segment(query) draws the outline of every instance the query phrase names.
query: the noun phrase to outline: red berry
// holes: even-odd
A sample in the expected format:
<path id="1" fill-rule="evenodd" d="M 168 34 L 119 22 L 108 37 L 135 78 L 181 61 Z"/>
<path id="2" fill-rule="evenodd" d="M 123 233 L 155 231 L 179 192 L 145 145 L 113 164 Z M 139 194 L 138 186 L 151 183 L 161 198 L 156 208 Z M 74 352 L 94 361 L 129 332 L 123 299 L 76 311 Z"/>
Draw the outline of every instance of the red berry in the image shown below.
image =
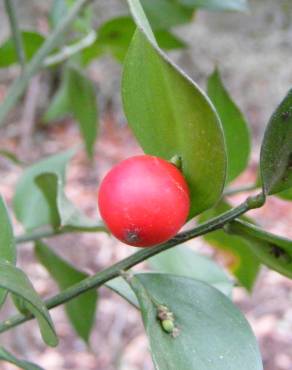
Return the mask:
<path id="1" fill-rule="evenodd" d="M 190 202 L 188 186 L 181 172 L 172 164 L 160 158 L 148 155 L 141 155 L 132 157 L 121 162 L 110 171 L 103 180 L 99 189 L 98 202 L 101 215 L 105 223 L 114 236 L 125 243 L 134 246 L 147 247 L 162 243 L 168 240 L 176 234 L 186 221 L 189 212 Z"/>

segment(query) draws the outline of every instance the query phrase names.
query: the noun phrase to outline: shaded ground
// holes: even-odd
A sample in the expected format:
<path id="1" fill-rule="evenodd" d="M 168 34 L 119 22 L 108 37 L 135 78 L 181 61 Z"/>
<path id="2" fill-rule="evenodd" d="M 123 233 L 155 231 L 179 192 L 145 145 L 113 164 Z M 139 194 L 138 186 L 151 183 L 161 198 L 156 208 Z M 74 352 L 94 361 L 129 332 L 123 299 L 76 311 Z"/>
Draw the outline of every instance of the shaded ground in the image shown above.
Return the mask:
<path id="1" fill-rule="evenodd" d="M 261 136 L 265 122 L 292 82 L 291 69 L 288 62 L 291 58 L 292 35 L 290 11 L 282 12 L 288 1 L 271 1 L 252 3 L 252 13 L 248 15 L 218 15 L 201 13 L 192 27 L 183 27 L 178 32 L 191 43 L 190 49 L 182 55 L 175 53 L 174 58 L 198 81 L 203 84 L 206 76 L 212 70 L 214 61 L 219 61 L 226 83 L 247 115 L 257 139 Z M 96 324 L 88 348 L 76 338 L 61 308 L 53 309 L 52 314 L 60 340 L 59 348 L 51 349 L 43 346 L 35 323 L 26 324 L 2 336 L 0 342 L 20 357 L 35 361 L 49 370 L 152 370 L 153 366 L 147 348 L 147 341 L 138 313 L 120 298 L 103 288 L 100 292 L 100 299 L 96 317 Z M 97 217 L 96 194 L 99 181 L 110 167 L 121 159 L 141 151 L 126 128 L 120 127 L 124 117 L 118 111 L 119 98 L 115 92 L 118 85 L 118 67 L 107 60 L 91 67 L 92 74 L 99 85 L 104 101 L 113 96 L 114 116 L 103 115 L 100 139 L 96 147 L 95 164 L 89 164 L 83 152 L 79 152 L 73 160 L 69 168 L 67 193 L 71 199 L 91 217 Z M 292 352 L 291 348 L 292 332 L 292 282 L 276 273 L 263 269 L 251 297 L 242 288 L 236 288 L 234 293 L 235 301 L 248 318 L 258 338 L 263 356 L 265 370 L 292 370 Z M 68 235 L 48 240 L 48 244 L 69 260 L 87 272 L 94 273 L 133 252 L 132 248 L 127 247 L 104 235 L 87 234 L 82 236 Z M 16 151 L 29 160 L 60 151 L 80 142 L 79 132 L 70 121 L 46 128 L 39 128 L 30 143 L 32 150 L 28 150 L 20 146 L 20 111 L 16 110 L 10 118 L 10 122 L 0 138 L 0 147 Z M 292 238 L 292 221 L 291 204 L 272 197 L 263 208 L 252 212 L 257 221 L 269 230 Z M 35 287 L 44 297 L 54 294 L 57 288 L 44 269 L 35 262 L 31 245 L 21 245 L 19 251 L 19 264 L 29 275 Z M 1 159 L 0 166 L 1 179 L 0 192 L 10 204 L 14 186 L 22 170 Z M 256 140 L 249 170 L 237 180 L 236 185 L 251 183 L 256 175 L 256 163 L 259 141 Z M 199 239 L 187 244 L 206 253 L 212 253 Z M 0 81 L 0 96 L 5 93 L 8 80 L 5 75 Z M 12 307 L 7 303 L 0 318 L 10 315 Z M 1 362 L 0 369 L 8 370 L 16 368 Z M 245 195 L 232 198 L 235 203 L 241 202 Z M 21 227 L 15 223 L 17 233 L 21 233 Z M 11 76 L 18 71 L 11 70 Z"/>

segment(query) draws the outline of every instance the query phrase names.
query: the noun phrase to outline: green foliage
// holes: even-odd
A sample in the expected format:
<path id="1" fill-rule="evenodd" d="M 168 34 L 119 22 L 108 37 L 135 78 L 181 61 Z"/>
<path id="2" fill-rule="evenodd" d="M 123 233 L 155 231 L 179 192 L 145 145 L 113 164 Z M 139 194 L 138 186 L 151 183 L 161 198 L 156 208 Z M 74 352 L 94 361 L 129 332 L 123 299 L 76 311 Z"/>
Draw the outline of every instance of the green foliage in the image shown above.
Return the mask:
<path id="1" fill-rule="evenodd" d="M 98 125 L 98 116 L 97 101 L 94 83 L 86 77 L 77 67 L 67 66 L 64 71 L 63 80 L 44 116 L 45 122 L 53 121 L 55 120 L 60 119 L 69 114 L 73 114 L 73 116 L 79 124 L 79 128 L 84 140 L 86 149 L 88 155 L 92 160 L 94 153 L 94 145 L 97 137 Z"/>
<path id="2" fill-rule="evenodd" d="M 219 71 L 216 69 L 208 80 L 208 95 L 215 106 L 221 120 L 224 132 L 226 143 L 228 160 L 227 175 L 227 182 L 234 180 L 247 166 L 249 158 L 251 146 L 249 129 L 246 121 L 243 115 L 233 101 L 223 85 Z"/>
<path id="3" fill-rule="evenodd" d="M 190 187 L 191 199 L 191 205 L 190 218 L 209 208 L 220 198 L 225 181 L 226 161 L 225 145 L 221 126 L 217 115 L 213 107 L 197 85 L 190 80 L 162 54 L 156 43 L 147 20 L 137 2 L 130 2 L 135 20 L 143 31 L 137 30 L 133 39 L 124 64 L 122 87 L 122 94 L 125 113 L 130 126 L 142 147 L 146 153 L 169 159 L 176 155 L 180 156 L 182 160 L 182 170 Z"/>
<path id="4" fill-rule="evenodd" d="M 2 347 L 0 347 L 0 359 L 4 361 L 6 361 L 17 366 L 19 368 L 25 370 L 45 370 L 40 367 L 30 362 L 22 360 L 17 359 L 17 358 Z"/>
<path id="5" fill-rule="evenodd" d="M 42 242 L 35 242 L 35 252 L 38 259 L 58 284 L 60 289 L 63 290 L 85 279 L 88 275 L 76 269 L 76 268 L 60 257 Z M 76 332 L 85 342 L 89 342 L 89 337 L 94 324 L 97 299 L 98 297 L 96 291 L 90 291 L 64 305 L 69 319 Z"/>
<path id="6" fill-rule="evenodd" d="M 0 195 L 0 262 L 5 263 L 10 263 L 15 266 L 16 262 L 16 247 L 14 238 L 12 225 L 8 213 L 5 202 Z M 0 308 L 5 300 L 7 292 L 6 290 L 0 289 Z"/>
<path id="7" fill-rule="evenodd" d="M 100 231 L 105 231 L 104 226 L 99 222 L 90 219 L 80 211 L 69 201 L 64 192 L 64 185 L 57 173 L 46 173 L 44 172 L 35 178 L 36 185 L 40 188 L 46 199 L 50 210 L 50 224 L 57 230 L 64 229 L 72 231 L 89 231 L 93 232 Z"/>
<path id="8" fill-rule="evenodd" d="M 261 149 L 260 164 L 261 174 L 264 194 L 267 195 L 279 192 L 287 189 L 292 186 L 292 91 L 291 89 L 273 114 L 267 126 L 264 137 Z"/>
<path id="9" fill-rule="evenodd" d="M 58 341 L 52 321 L 48 311 L 46 307 L 37 294 L 24 272 L 11 264 L 7 262 L 0 261 L 0 287 L 7 290 L 23 299 L 26 303 L 27 308 L 36 318 L 38 322 L 43 339 L 46 344 L 50 346 L 56 346 L 58 343 Z"/>
<path id="10" fill-rule="evenodd" d="M 160 272 L 193 278 L 207 283 L 218 289 L 227 296 L 231 296 L 233 284 L 229 278 L 217 264 L 210 259 L 193 251 L 189 248 L 184 246 L 177 246 L 177 247 L 153 257 L 148 260 L 148 262 L 153 270 Z"/>
<path id="11" fill-rule="evenodd" d="M 204 235 L 204 239 L 211 245 L 214 247 L 227 252 L 232 258 L 232 262 L 229 267 L 231 272 L 244 287 L 251 291 L 258 274 L 260 265 L 258 260 L 249 248 L 248 243 L 241 238 L 235 235 L 226 234 L 223 230 L 218 230 Z M 200 222 L 206 221 L 231 209 L 231 208 L 227 203 L 221 202 L 216 207 L 200 216 Z"/>
<path id="12" fill-rule="evenodd" d="M 250 248 L 250 249 L 263 264 L 285 276 L 292 278 L 292 241 L 267 232 L 256 226 L 240 220 L 236 220 L 229 225 L 229 231 L 241 237 L 246 240 Z"/>
<path id="13" fill-rule="evenodd" d="M 138 298 L 142 312 L 145 329 L 149 339 L 152 356 L 156 368 L 161 370 L 178 369 L 223 370 L 263 370 L 261 359 L 256 341 L 248 323 L 240 312 L 227 297 L 209 285 L 192 279 L 179 276 L 164 274 L 138 274 L 127 279 Z M 168 313 L 176 329 L 168 334 L 162 327 L 162 323 L 158 318 L 159 313 L 163 310 Z"/>
<path id="14" fill-rule="evenodd" d="M 45 196 L 41 190 L 40 190 L 35 182 L 35 178 L 40 174 L 50 172 L 58 174 L 63 184 L 65 179 L 65 169 L 68 162 L 73 156 L 76 151 L 71 149 L 60 154 L 54 155 L 41 160 L 30 166 L 25 169 L 19 181 L 16 186 L 15 193 L 13 200 L 13 208 L 18 221 L 22 223 L 26 230 L 31 230 L 46 225 L 50 225 L 53 218 L 57 217 L 56 212 L 52 216 L 50 205 L 49 205 Z"/>
<path id="15" fill-rule="evenodd" d="M 25 53 L 26 59 L 28 62 L 43 43 L 45 39 L 44 36 L 34 31 L 22 31 L 21 34 Z M 0 68 L 5 68 L 17 63 L 18 63 L 18 60 L 13 41 L 14 40 L 10 37 L 3 42 L 0 46 Z"/>
<path id="16" fill-rule="evenodd" d="M 101 55 L 109 53 L 119 61 L 123 62 L 136 28 L 135 24 L 131 17 L 122 16 L 111 19 L 103 24 L 98 31 L 98 36 L 93 45 L 83 50 L 82 55 L 82 60 L 85 65 Z M 164 49 L 169 50 L 182 48 L 187 45 L 179 38 L 167 30 L 157 30 L 155 33 L 159 46 Z"/>

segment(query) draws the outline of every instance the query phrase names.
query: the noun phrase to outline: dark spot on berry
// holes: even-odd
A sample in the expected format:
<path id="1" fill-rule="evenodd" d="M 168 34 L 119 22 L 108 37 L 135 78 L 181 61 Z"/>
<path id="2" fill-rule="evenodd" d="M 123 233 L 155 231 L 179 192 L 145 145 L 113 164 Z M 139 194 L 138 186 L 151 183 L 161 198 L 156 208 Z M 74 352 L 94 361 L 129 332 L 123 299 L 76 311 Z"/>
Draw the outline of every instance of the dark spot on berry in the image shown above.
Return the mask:
<path id="1" fill-rule="evenodd" d="M 127 230 L 125 234 L 125 240 L 129 243 L 135 243 L 140 241 L 139 232 L 136 230 Z"/>

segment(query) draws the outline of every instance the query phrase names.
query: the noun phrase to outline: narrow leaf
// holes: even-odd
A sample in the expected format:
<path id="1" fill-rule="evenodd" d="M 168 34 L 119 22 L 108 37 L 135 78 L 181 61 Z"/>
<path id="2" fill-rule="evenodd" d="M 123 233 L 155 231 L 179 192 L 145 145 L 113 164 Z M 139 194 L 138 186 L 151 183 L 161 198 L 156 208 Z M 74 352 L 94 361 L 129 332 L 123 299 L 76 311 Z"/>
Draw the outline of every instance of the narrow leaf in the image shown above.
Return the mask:
<path id="1" fill-rule="evenodd" d="M 240 220 L 232 222 L 229 226 L 229 230 L 231 233 L 239 236 L 246 240 L 252 253 L 264 264 L 283 275 L 292 279 L 292 241 L 267 232 L 264 230 L 256 226 Z"/>
<path id="2" fill-rule="evenodd" d="M 84 140 L 87 153 L 90 158 L 92 158 L 94 153 L 94 145 L 96 140 L 98 127 L 98 116 L 96 94 L 94 84 L 85 75 L 75 68 L 69 68 L 69 87 L 68 87 L 70 103 L 70 107 L 76 120 L 78 121 L 80 130 Z"/>
<path id="3" fill-rule="evenodd" d="M 59 286 L 60 290 L 64 290 L 69 287 L 85 279 L 88 275 L 78 270 L 73 266 L 53 252 L 52 250 L 43 243 L 39 242 L 36 242 L 35 247 L 35 252 L 38 259 L 47 270 L 57 283 Z M 96 306 L 98 296 L 96 291 L 90 290 L 92 291 L 87 292 L 65 304 L 65 308 L 70 321 L 77 334 L 86 342 L 88 342 L 91 331 L 94 325 Z"/>
<path id="4" fill-rule="evenodd" d="M 247 123 L 243 115 L 233 101 L 223 85 L 219 71 L 215 70 L 208 80 L 208 95 L 215 106 L 222 123 L 226 141 L 228 162 L 227 173 L 227 182 L 234 180 L 247 166 L 250 153 L 250 135 Z"/>
<path id="5" fill-rule="evenodd" d="M 2 347 L 0 347 L 0 359 L 4 361 L 8 362 L 17 366 L 18 368 L 26 370 L 44 370 L 44 369 L 35 364 L 32 363 L 24 360 L 20 360 L 10 353 L 5 349 Z"/>
<path id="6" fill-rule="evenodd" d="M 2 197 L 0 195 L 0 262 L 4 263 L 8 262 L 15 266 L 16 260 L 16 246 L 12 226 L 6 205 Z M 5 300 L 7 292 L 6 290 L 0 289 L 0 308 Z"/>
<path id="7" fill-rule="evenodd" d="M 189 248 L 184 246 L 178 246 L 148 259 L 151 268 L 158 272 L 173 274 L 193 278 L 207 283 L 218 289 L 227 296 L 231 296 L 233 284 L 229 278 L 221 268 L 214 262 L 210 259 L 193 251 Z"/>
<path id="8" fill-rule="evenodd" d="M 263 190 L 266 195 L 273 194 L 292 187 L 292 89 L 291 89 L 272 116 L 267 126 L 261 148 L 260 163 Z"/>
<path id="9" fill-rule="evenodd" d="M 36 318 L 38 322 L 43 339 L 46 344 L 52 346 L 56 346 L 58 342 L 53 323 L 51 319 L 48 311 L 46 307 L 34 289 L 24 272 L 11 264 L 0 261 L 0 287 L 5 289 L 14 294 L 20 297 L 26 301 L 26 305 L 29 310 Z"/>
<path id="10" fill-rule="evenodd" d="M 255 256 L 250 250 L 247 242 L 241 238 L 235 235 L 226 234 L 223 230 L 218 230 L 205 235 L 204 239 L 212 246 L 227 253 L 229 262 L 227 267 L 228 267 L 230 271 L 245 288 L 251 291 L 258 274 L 260 266 L 259 260 Z M 200 218 L 200 222 L 204 222 L 229 210 L 230 206 L 222 201 L 217 207 L 204 213 Z"/>
<path id="11" fill-rule="evenodd" d="M 125 61 L 122 82 L 122 95 L 124 108 L 129 124 L 142 147 L 146 153 L 169 159 L 176 155 L 180 156 L 182 160 L 182 171 L 190 187 L 191 199 L 190 218 L 211 207 L 220 197 L 224 186 L 226 171 L 226 161 L 225 144 L 221 124 L 213 106 L 198 86 L 183 74 L 159 49 L 138 1 L 128 0 L 135 19 L 139 27 L 144 31 L 137 30 L 134 36 Z"/>
<path id="12" fill-rule="evenodd" d="M 66 229 L 74 231 L 89 231 L 93 232 L 100 231 L 105 231 L 105 227 L 98 221 L 92 220 L 85 215 L 69 201 L 64 192 L 64 184 L 58 174 L 52 172 L 50 173 L 42 173 L 35 178 L 35 182 L 44 195 L 48 203 L 51 216 L 50 224 L 56 229 Z"/>
<path id="13" fill-rule="evenodd" d="M 63 184 L 64 182 L 66 165 L 76 151 L 71 149 L 70 150 L 48 157 L 39 161 L 25 169 L 18 183 L 17 183 L 13 200 L 13 206 L 15 214 L 19 222 L 21 222 L 28 231 L 45 225 L 50 225 L 52 220 L 57 214 L 52 215 L 52 211 L 45 196 L 35 183 L 35 177 L 43 173 L 50 172 L 57 173 Z"/>
<path id="14" fill-rule="evenodd" d="M 188 278 L 165 274 L 139 274 L 130 279 L 130 283 L 137 296 L 141 307 L 144 324 L 149 339 L 151 352 L 156 369 L 163 370 L 191 369 L 210 370 L 263 370 L 261 358 L 256 340 L 246 319 L 227 297 L 214 288 L 204 283 Z M 162 325 L 162 317 L 169 313 L 174 327 L 172 332 L 166 332 Z"/>
<path id="15" fill-rule="evenodd" d="M 135 294 L 133 291 L 125 281 L 123 278 L 119 277 L 106 282 L 105 286 L 107 287 L 125 299 L 131 304 L 135 307 L 139 309 L 139 304 Z"/>
<path id="16" fill-rule="evenodd" d="M 24 166 L 25 164 L 24 162 L 15 155 L 16 154 L 7 150 L 2 149 L 1 151 L 0 149 L 0 156 L 5 158 L 12 162 L 14 164 L 20 166 Z"/>

